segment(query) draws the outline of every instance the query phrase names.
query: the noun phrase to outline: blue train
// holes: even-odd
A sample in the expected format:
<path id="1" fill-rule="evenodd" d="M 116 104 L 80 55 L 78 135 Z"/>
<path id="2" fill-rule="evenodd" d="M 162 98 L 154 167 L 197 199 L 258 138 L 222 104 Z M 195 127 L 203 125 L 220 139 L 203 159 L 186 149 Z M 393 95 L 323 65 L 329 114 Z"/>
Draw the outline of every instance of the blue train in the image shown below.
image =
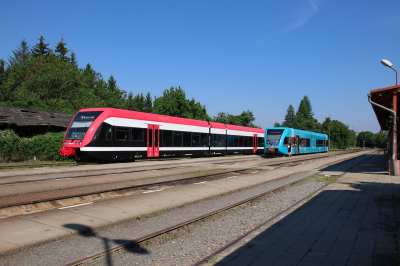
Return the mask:
<path id="1" fill-rule="evenodd" d="M 300 154 L 322 152 L 328 152 L 328 136 L 325 134 L 315 133 L 291 128 L 281 127 L 272 127 L 266 129 L 265 133 L 264 144 L 264 153 L 269 154 L 288 155 L 288 144 L 291 143 L 292 147 L 292 154 Z"/>

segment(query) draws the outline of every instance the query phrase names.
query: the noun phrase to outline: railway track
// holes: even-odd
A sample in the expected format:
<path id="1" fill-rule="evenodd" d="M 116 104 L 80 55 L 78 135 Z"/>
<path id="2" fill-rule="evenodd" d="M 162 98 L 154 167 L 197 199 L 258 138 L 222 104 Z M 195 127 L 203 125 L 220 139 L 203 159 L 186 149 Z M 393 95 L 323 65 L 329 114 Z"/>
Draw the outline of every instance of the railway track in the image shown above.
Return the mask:
<path id="1" fill-rule="evenodd" d="M 63 166 L 74 166 L 77 164 L 74 162 L 55 162 L 53 163 L 43 163 L 23 164 L 12 164 L 4 165 L 0 164 L 0 170 L 14 170 L 23 169 L 42 168 L 58 167 Z"/>
<path id="2" fill-rule="evenodd" d="M 155 238 L 167 233 L 200 221 L 209 217 L 228 211 L 232 209 L 249 203 L 274 193 L 284 190 L 289 187 L 294 186 L 302 182 L 306 178 L 295 181 L 265 192 L 248 198 L 232 204 L 223 208 L 219 209 L 175 225 L 169 227 L 147 235 L 119 245 L 99 253 L 92 255 L 69 264 L 67 264 L 68 266 L 79 265 L 83 265 L 96 259 L 108 256 L 112 253 L 119 250 L 133 246 L 137 246 L 144 242 Z M 274 216 L 274 217 L 263 222 L 246 233 L 210 255 L 205 257 L 193 265 L 199 266 L 206 262 L 211 258 L 239 241 L 269 221 L 270 221 L 282 214 L 308 197 L 316 193 L 329 184 L 326 185 L 314 191 L 306 197 L 300 200 L 288 208 Z M 357 160 L 353 166 L 344 172 L 347 172 L 359 165 L 370 159 L 372 155 L 365 155 L 365 158 L 361 161 Z M 108 261 L 105 258 L 104 261 Z"/>
<path id="3" fill-rule="evenodd" d="M 275 168 L 299 165 L 305 162 L 317 159 L 321 159 L 331 156 L 327 154 L 320 154 L 307 157 L 296 157 L 294 160 L 281 162 L 263 162 L 258 165 L 250 167 L 238 168 L 230 170 L 220 171 L 216 173 L 199 175 L 183 178 L 158 182 L 154 182 L 137 185 L 115 187 L 82 193 L 70 194 L 54 197 L 45 196 L 49 192 L 36 193 L 36 197 L 35 199 L 32 192 L 28 200 L 22 201 L 17 201 L 18 197 L 16 199 L 13 203 L 14 197 L 12 196 L 1 198 L 4 203 L 8 197 L 10 202 L 6 204 L 0 205 L 0 218 L 4 218 L 17 215 L 24 214 L 27 210 L 30 212 L 35 212 L 52 209 L 60 207 L 65 207 L 76 204 L 82 204 L 96 200 L 127 195 L 125 194 L 139 193 L 146 190 L 155 190 L 166 187 L 191 184 L 199 182 L 209 181 L 223 178 L 227 178 L 233 175 L 245 173 L 254 168 L 263 169 L 263 167 L 269 167 L 273 166 Z M 17 183 L 19 182 L 7 183 L 0 184 L 0 188 L 8 185 Z M 47 181 L 48 179 L 42 180 L 33 180 L 36 182 L 43 181 Z M 123 172 L 128 173 L 136 172 L 138 171 Z M 146 172 L 150 170 L 145 170 L 142 172 Z"/>
<path id="4" fill-rule="evenodd" d="M 99 173 L 94 174 L 89 172 L 84 174 L 72 175 L 69 174 L 63 177 L 47 177 L 43 178 L 43 174 L 37 176 L 41 178 L 35 178 L 35 174 L 30 175 L 30 178 L 26 180 L 8 181 L 9 182 L 0 180 L 0 185 L 34 182 L 51 180 L 52 179 L 62 180 L 63 179 L 74 179 L 78 178 L 98 176 L 120 174 L 137 173 L 157 170 L 163 170 L 181 168 L 183 165 L 179 164 L 175 166 L 161 167 L 154 167 L 151 169 L 132 169 L 133 167 L 128 168 L 124 168 L 117 171 L 113 170 L 104 170 Z M 351 153 L 358 152 L 353 150 L 349 150 L 347 151 L 337 151 L 329 153 L 317 154 L 307 156 L 307 155 L 298 156 L 292 157 L 293 159 L 286 164 L 288 165 L 299 162 L 338 155 Z M 222 160 L 219 162 L 211 162 L 211 164 L 216 165 L 221 165 L 232 164 L 247 161 L 250 159 L 242 158 L 244 159 L 228 160 Z M 282 165 L 282 162 L 268 162 L 262 166 L 269 166 Z M 199 164 L 207 163 L 208 162 L 203 162 Z M 280 158 L 278 157 L 271 157 L 274 158 Z"/>

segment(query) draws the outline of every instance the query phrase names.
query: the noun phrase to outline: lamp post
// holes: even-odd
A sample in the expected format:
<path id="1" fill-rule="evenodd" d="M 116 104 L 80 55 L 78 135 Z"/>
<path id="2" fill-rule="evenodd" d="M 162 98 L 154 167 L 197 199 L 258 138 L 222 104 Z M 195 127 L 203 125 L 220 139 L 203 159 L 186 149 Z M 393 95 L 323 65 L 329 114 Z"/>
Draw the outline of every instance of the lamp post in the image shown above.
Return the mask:
<path id="1" fill-rule="evenodd" d="M 356 139 L 355 126 L 356 124 L 353 125 L 353 129 L 355 136 Z M 353 149 L 355 149 L 355 138 L 354 140 L 354 144 Z"/>
<path id="2" fill-rule="evenodd" d="M 396 70 L 392 67 L 393 64 L 389 61 L 385 59 L 384 59 L 382 60 L 381 61 L 381 62 L 383 65 L 388 67 L 392 69 L 396 72 L 396 85 L 398 85 L 398 74 Z"/>
<path id="3" fill-rule="evenodd" d="M 328 144 L 329 147 L 329 151 L 330 149 L 330 131 L 331 119 L 331 115 L 334 113 L 330 113 L 329 119 L 330 117 L 329 128 L 329 146 Z"/>

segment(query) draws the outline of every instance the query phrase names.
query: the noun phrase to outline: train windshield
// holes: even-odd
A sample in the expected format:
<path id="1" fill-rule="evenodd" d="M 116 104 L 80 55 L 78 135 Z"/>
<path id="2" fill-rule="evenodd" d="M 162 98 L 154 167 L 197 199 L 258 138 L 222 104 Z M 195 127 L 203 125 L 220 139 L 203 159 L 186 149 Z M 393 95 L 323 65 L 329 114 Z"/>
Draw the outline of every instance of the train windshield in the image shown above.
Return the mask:
<path id="1" fill-rule="evenodd" d="M 282 134 L 284 130 L 282 129 L 271 129 L 267 130 L 267 144 L 274 144 L 278 145 Z"/>
<path id="2" fill-rule="evenodd" d="M 91 111 L 87 112 L 79 112 L 74 119 L 68 129 L 65 139 L 79 140 L 83 139 L 88 129 L 93 122 L 103 111 Z"/>

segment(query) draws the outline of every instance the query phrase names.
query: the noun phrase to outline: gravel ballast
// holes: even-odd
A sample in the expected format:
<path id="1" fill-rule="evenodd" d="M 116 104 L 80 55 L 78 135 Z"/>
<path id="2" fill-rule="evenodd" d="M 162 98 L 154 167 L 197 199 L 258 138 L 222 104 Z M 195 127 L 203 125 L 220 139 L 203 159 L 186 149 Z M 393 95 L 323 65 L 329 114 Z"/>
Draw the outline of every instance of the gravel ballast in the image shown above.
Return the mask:
<path id="1" fill-rule="evenodd" d="M 91 262 L 86 265 L 106 265 L 112 263 L 112 265 L 190 265 L 218 249 L 257 225 L 267 220 L 324 185 L 322 182 L 311 181 L 288 188 L 281 192 L 272 194 L 256 201 L 223 213 L 179 230 L 170 233 L 148 242 L 140 247 L 135 247 L 128 249 L 123 249 Z M 176 209 L 158 213 L 146 218 L 141 217 L 137 219 L 93 232 L 88 229 L 86 234 L 72 236 L 38 246 L 29 248 L 17 253 L 1 257 L 0 265 L 64 265 L 101 251 L 159 230 L 221 208 L 303 178 L 312 174 L 310 173 L 301 173 L 281 179 L 269 182 L 259 186 L 227 195 L 193 204 Z"/>

